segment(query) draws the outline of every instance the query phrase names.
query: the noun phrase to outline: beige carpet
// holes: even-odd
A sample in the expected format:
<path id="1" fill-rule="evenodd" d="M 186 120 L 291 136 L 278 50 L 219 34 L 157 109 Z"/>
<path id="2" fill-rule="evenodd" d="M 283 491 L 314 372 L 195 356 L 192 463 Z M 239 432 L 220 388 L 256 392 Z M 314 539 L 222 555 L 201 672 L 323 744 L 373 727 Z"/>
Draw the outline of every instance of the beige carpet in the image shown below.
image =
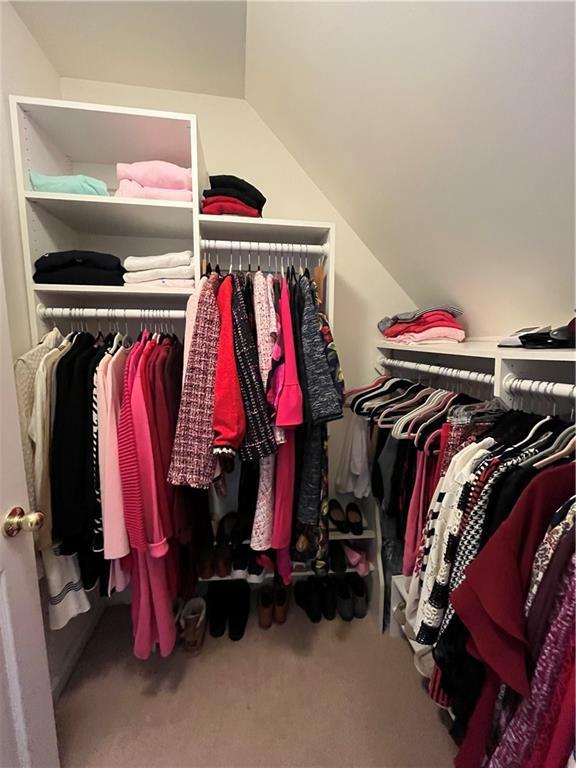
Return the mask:
<path id="1" fill-rule="evenodd" d="M 281 767 L 317 768 L 450 768 L 455 748 L 413 665 L 408 644 L 378 633 L 371 618 L 346 624 L 338 620 L 312 625 L 298 608 L 293 609 L 285 626 L 260 631 L 253 615 L 243 641 L 234 644 L 225 636 L 216 641 L 208 636 L 201 656 L 192 659 L 179 650 L 168 659 L 154 658 L 144 664 L 132 657 L 129 608 L 117 607 L 107 610 L 56 709 L 62 765 L 106 768 L 135 766 L 215 768 Z"/>

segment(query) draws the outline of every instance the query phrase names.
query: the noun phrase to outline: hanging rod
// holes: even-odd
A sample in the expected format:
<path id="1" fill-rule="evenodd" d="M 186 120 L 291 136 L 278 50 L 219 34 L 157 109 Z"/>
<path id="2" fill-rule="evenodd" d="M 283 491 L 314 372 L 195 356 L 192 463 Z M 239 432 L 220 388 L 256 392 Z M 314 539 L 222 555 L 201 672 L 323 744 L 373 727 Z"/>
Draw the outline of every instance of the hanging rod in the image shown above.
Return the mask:
<path id="1" fill-rule="evenodd" d="M 546 397 L 576 398 L 576 386 L 566 383 L 542 381 L 527 379 L 517 377 L 513 374 L 507 374 L 503 380 L 503 389 L 510 394 L 525 393 L 531 395 L 542 395 Z"/>
<path id="2" fill-rule="evenodd" d="M 328 255 L 328 248 L 324 245 L 251 241 L 217 240 L 209 239 L 201 239 L 200 244 L 202 250 L 207 251 L 218 250 L 227 251 L 232 254 L 243 252 L 254 252 L 270 254 L 271 256 L 283 254 L 288 254 L 293 257 L 304 258 L 308 256 L 316 256 L 323 257 Z"/>
<path id="3" fill-rule="evenodd" d="M 157 309 L 143 308 L 119 308 L 57 307 L 46 307 L 42 304 L 38 304 L 36 311 L 40 319 L 65 319 L 72 320 L 97 319 L 120 319 L 124 320 L 135 319 L 142 319 L 151 321 L 158 320 L 168 320 L 185 319 L 186 314 L 184 310 Z"/>
<path id="4" fill-rule="evenodd" d="M 424 373 L 489 385 L 493 386 L 495 380 L 494 375 L 490 374 L 421 363 L 410 361 L 399 360 L 380 355 L 378 362 L 381 367 L 388 368 L 395 368 Z"/>

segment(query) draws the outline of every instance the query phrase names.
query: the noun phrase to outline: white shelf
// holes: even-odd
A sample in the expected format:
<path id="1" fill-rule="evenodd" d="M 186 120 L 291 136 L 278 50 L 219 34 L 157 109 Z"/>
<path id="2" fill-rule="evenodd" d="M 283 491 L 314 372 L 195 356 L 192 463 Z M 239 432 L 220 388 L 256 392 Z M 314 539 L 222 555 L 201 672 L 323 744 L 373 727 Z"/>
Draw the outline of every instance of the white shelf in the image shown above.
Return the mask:
<path id="1" fill-rule="evenodd" d="M 458 356 L 482 358 L 492 360 L 526 360 L 531 361 L 576 362 L 576 350 L 570 349 L 551 349 L 533 350 L 525 348 L 506 348 L 497 346 L 497 340 L 470 339 L 460 343 L 456 343 L 404 344 L 392 342 L 382 337 L 376 340 L 377 349 L 382 349 L 428 355 Z"/>
<path id="2" fill-rule="evenodd" d="M 132 285 L 114 286 L 80 285 L 56 284 L 34 284 L 33 291 L 37 294 L 49 294 L 53 295 L 66 294 L 102 296 L 107 295 L 155 296 L 162 297 L 172 296 L 179 297 L 179 296 L 188 297 L 191 292 L 191 288 L 179 287 L 171 288 L 147 287 L 136 284 Z"/>
<path id="3" fill-rule="evenodd" d="M 312 245 L 325 243 L 329 234 L 331 225 L 323 222 L 307 222 L 291 220 L 243 217 L 237 216 L 199 214 L 200 234 L 202 238 L 240 240 L 249 240 L 265 242 L 290 243 L 298 243 Z"/>
<path id="4" fill-rule="evenodd" d="M 52 215 L 74 230 L 92 234 L 149 237 L 179 238 L 193 240 L 193 203 L 175 201 L 151 200 L 67 194 L 25 191 L 25 199 L 30 205 L 39 207 Z"/>
<path id="5" fill-rule="evenodd" d="M 198 578 L 198 581 L 204 583 L 237 580 L 246 581 L 257 586 L 263 582 L 251 582 L 245 577 L 232 577 L 231 575 L 223 577 L 215 576 L 209 579 Z M 292 578 L 300 578 L 304 577 L 315 576 L 316 574 L 311 568 L 302 568 L 294 567 L 292 573 Z M 275 578 L 275 573 L 267 571 L 266 570 L 263 581 Z M 347 567 L 346 573 L 353 573 L 356 569 L 352 567 Z M 331 570 L 330 570 L 328 575 L 333 576 L 341 575 Z M 373 572 L 374 568 L 372 564 L 370 564 L 370 572 Z"/>

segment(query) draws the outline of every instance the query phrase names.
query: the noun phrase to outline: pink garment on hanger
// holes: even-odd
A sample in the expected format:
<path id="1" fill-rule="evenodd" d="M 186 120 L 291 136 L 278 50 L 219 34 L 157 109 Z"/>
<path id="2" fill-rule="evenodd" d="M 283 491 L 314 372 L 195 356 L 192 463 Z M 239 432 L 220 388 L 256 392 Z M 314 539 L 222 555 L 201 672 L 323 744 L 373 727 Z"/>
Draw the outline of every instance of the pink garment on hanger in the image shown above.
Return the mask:
<path id="1" fill-rule="evenodd" d="M 155 348 L 157 342 L 149 340 L 143 350 L 135 375 L 131 396 L 131 402 L 136 450 L 138 460 L 140 479 L 140 486 L 142 490 L 142 512 L 148 550 L 154 557 L 161 557 L 165 555 L 168 549 L 167 537 L 163 524 L 156 478 L 155 460 L 149 423 L 145 392 L 146 382 L 145 383 L 147 361 Z"/>
<path id="2" fill-rule="evenodd" d="M 276 427 L 292 427 L 300 425 L 303 419 L 303 401 L 301 388 L 299 383 L 290 307 L 290 298 L 287 280 L 283 277 L 279 306 L 284 348 L 285 365 L 283 385 L 278 397 L 276 420 Z"/>
<path id="3" fill-rule="evenodd" d="M 120 182 L 125 179 L 138 182 L 141 186 L 161 188 L 175 190 L 179 189 L 186 190 L 192 190 L 191 168 L 184 168 L 169 162 L 157 160 L 130 163 L 117 163 L 117 177 Z"/>
<path id="4" fill-rule="evenodd" d="M 142 512 L 142 495 L 140 483 L 140 474 L 137 457 L 131 401 L 132 390 L 136 374 L 137 365 L 143 351 L 143 347 L 149 334 L 145 332 L 140 341 L 135 342 L 129 355 L 124 371 L 123 391 L 118 424 L 118 450 L 125 524 L 131 548 L 141 551 L 145 551 L 147 547 Z"/>
<path id="5" fill-rule="evenodd" d="M 271 545 L 274 549 L 280 550 L 289 546 L 291 538 L 294 494 L 295 466 L 295 431 L 288 427 L 285 431 L 285 442 L 279 445 L 276 460 L 274 511 Z"/>
<path id="6" fill-rule="evenodd" d="M 430 451 L 433 443 L 439 440 L 441 430 L 437 429 L 429 436 L 422 451 L 417 452 L 415 479 L 407 517 L 404 545 L 403 564 L 403 575 L 411 576 L 414 570 L 428 511 L 430 479 L 434 469 L 434 463 Z"/>
<path id="7" fill-rule="evenodd" d="M 192 202 L 192 192 L 186 189 L 175 189 L 144 186 L 133 180 L 125 179 L 121 179 L 114 196 L 121 198 L 165 199 L 166 200 L 188 202 Z"/>

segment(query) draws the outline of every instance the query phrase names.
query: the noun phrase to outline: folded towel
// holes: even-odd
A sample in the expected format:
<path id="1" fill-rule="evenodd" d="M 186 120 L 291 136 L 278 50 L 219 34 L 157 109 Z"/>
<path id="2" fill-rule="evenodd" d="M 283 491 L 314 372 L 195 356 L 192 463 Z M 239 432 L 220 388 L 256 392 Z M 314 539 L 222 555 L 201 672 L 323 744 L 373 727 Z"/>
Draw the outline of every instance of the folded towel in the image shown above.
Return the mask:
<path id="1" fill-rule="evenodd" d="M 420 332 L 401 334 L 393 339 L 394 343 L 406 344 L 419 343 L 424 344 L 438 342 L 452 342 L 456 343 L 461 342 L 465 339 L 465 333 L 462 329 L 447 327 L 436 327 L 427 329 Z"/>
<path id="2" fill-rule="evenodd" d="M 194 274 L 194 269 L 192 265 L 186 266 L 158 269 L 148 269 L 136 272 L 129 272 L 125 273 L 124 278 L 125 283 L 139 283 L 146 282 L 158 279 L 169 279 L 173 278 L 182 279 L 192 279 Z"/>
<path id="3" fill-rule="evenodd" d="M 191 291 L 194 287 L 194 279 L 164 278 L 162 279 L 157 279 L 139 282 L 138 285 L 143 288 L 186 288 Z"/>
<path id="4" fill-rule="evenodd" d="M 119 185 L 114 197 L 131 198 L 159 199 L 188 202 L 192 202 L 192 192 L 186 189 L 168 189 L 156 187 L 143 186 L 134 180 L 123 179 L 119 181 Z"/>
<path id="5" fill-rule="evenodd" d="M 119 181 L 126 179 L 135 181 L 144 187 L 192 190 L 191 169 L 181 167 L 169 162 L 156 160 L 129 163 L 117 163 L 117 177 Z"/>
<path id="6" fill-rule="evenodd" d="M 256 202 L 255 207 L 261 211 L 267 200 L 260 191 L 253 185 L 243 179 L 233 175 L 221 175 L 210 176 L 210 184 L 212 189 L 221 189 L 230 188 L 238 190 L 247 194 L 253 198 Z"/>
<path id="7" fill-rule="evenodd" d="M 216 198 L 210 198 L 202 202 L 202 212 L 209 215 L 232 215 L 250 217 L 256 218 L 261 216 L 260 212 L 256 209 L 246 205 L 240 201 L 230 198 L 225 202 L 213 202 Z M 227 199 L 223 197 L 219 200 L 224 201 Z"/>
<path id="8" fill-rule="evenodd" d="M 109 193 L 105 182 L 93 177 L 82 175 L 70 175 L 58 176 L 46 175 L 30 171 L 29 175 L 33 191 L 48 192 L 62 194 L 70 194 L 93 195 L 108 196 Z"/>
<path id="9" fill-rule="evenodd" d="M 159 269 L 177 267 L 190 265 L 192 261 L 192 250 L 186 250 L 181 252 L 173 252 L 159 255 L 147 256 L 132 256 L 125 259 L 124 268 L 131 272 L 137 272 L 143 270 Z"/>

